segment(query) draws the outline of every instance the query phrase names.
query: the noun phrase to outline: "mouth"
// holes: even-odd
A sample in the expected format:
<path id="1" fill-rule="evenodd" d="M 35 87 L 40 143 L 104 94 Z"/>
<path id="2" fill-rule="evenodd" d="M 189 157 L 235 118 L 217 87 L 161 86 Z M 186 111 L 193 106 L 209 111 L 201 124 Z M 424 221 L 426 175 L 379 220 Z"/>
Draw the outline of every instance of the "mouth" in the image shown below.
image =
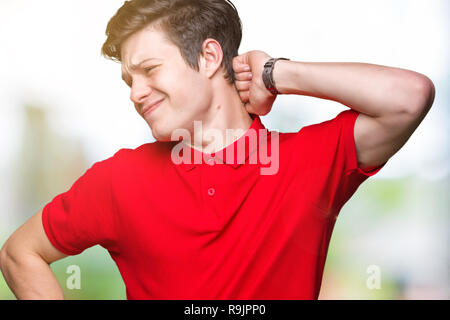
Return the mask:
<path id="1" fill-rule="evenodd" d="M 142 114 L 144 117 L 147 116 L 157 108 L 160 106 L 164 99 L 162 99 L 152 104 L 150 104 L 146 106 L 142 109 Z"/>

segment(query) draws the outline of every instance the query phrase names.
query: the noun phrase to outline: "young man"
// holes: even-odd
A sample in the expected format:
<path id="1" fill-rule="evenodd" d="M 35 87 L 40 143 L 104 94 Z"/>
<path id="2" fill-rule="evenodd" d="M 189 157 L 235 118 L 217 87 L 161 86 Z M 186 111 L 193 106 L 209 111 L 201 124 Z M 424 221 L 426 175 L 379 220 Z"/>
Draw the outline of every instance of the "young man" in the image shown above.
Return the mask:
<path id="1" fill-rule="evenodd" d="M 318 297 L 327 250 L 334 224 L 340 210 L 364 180 L 377 173 L 406 142 L 427 114 L 434 100 L 434 85 L 426 76 L 411 71 L 361 63 L 307 63 L 273 59 L 262 51 L 252 51 L 238 56 L 241 37 L 241 24 L 234 6 L 226 0 L 135 0 L 126 2 L 109 23 L 103 54 L 122 63 L 122 77 L 131 89 L 131 98 L 137 111 L 149 125 L 157 142 L 144 145 L 134 150 L 122 149 L 110 158 L 95 164 L 66 192 L 56 197 L 12 235 L 1 250 L 1 269 L 10 288 L 19 299 L 58 299 L 64 296 L 49 266 L 53 261 L 77 254 L 98 243 L 108 250 L 118 267 L 126 285 L 128 299 L 314 299 Z M 277 94 L 300 94 L 338 101 L 350 108 L 333 119 L 290 133 L 267 132 L 259 117 L 270 112 Z M 263 160 L 270 148 L 270 159 L 278 164 L 269 174 L 262 174 Z M 227 135 L 230 129 L 241 134 Z"/>

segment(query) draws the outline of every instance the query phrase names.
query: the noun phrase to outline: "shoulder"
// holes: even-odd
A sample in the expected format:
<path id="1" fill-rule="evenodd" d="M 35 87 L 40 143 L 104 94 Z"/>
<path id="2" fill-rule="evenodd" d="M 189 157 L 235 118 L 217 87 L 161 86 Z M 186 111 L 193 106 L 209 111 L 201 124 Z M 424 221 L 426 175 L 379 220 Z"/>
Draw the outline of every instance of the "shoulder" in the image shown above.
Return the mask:
<path id="1" fill-rule="evenodd" d="M 348 134 L 352 134 L 356 120 L 360 112 L 350 109 L 341 112 L 331 119 L 326 120 L 319 123 L 309 125 L 303 127 L 298 131 L 297 135 L 299 139 L 305 140 L 305 142 L 324 142 L 331 139 L 338 139 L 342 135 Z"/>
<path id="2" fill-rule="evenodd" d="M 123 148 L 117 151 L 111 158 L 107 159 L 111 161 L 111 165 L 116 169 L 124 166 L 128 167 L 131 165 L 136 165 L 140 163 L 147 163 L 158 164 L 156 163 L 167 161 L 167 157 L 170 153 L 172 149 L 175 144 L 172 142 L 160 142 L 156 141 L 156 142 L 144 144 L 138 147 L 133 149 L 129 148 Z"/>
<path id="3" fill-rule="evenodd" d="M 173 143 L 167 142 L 155 142 L 144 144 L 134 149 L 128 148 L 123 148 L 117 151 L 112 158 L 118 160 L 151 156 L 156 157 L 167 152 L 173 145 Z"/>
<path id="4" fill-rule="evenodd" d="M 334 118 L 323 121 L 319 123 L 309 125 L 304 127 L 299 130 L 301 131 L 311 133 L 322 131 L 336 127 L 340 127 L 347 124 L 351 124 L 355 122 L 359 114 L 360 113 L 354 110 L 350 109 L 341 112 L 337 114 Z"/>

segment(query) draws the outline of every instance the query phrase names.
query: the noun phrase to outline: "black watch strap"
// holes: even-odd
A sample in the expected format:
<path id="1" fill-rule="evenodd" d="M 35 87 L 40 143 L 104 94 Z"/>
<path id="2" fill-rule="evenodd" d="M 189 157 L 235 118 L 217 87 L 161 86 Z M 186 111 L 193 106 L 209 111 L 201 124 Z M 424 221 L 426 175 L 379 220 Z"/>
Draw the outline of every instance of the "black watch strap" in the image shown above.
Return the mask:
<path id="1" fill-rule="evenodd" d="M 267 89 L 274 95 L 278 95 L 279 93 L 277 89 L 276 88 L 275 83 L 273 77 L 273 72 L 275 64 L 278 60 L 285 60 L 289 61 L 291 59 L 283 58 L 272 58 L 264 65 L 263 76 L 263 81 Z"/>

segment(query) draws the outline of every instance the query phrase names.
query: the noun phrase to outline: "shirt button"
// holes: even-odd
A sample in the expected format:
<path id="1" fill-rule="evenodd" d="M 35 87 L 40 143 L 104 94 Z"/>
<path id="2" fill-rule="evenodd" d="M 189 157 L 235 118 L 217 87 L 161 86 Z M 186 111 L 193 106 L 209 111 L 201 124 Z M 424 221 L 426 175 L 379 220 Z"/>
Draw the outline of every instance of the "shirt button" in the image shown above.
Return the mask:
<path id="1" fill-rule="evenodd" d="M 213 188 L 209 188 L 208 190 L 208 194 L 209 196 L 213 196 L 215 193 L 215 189 Z"/>

